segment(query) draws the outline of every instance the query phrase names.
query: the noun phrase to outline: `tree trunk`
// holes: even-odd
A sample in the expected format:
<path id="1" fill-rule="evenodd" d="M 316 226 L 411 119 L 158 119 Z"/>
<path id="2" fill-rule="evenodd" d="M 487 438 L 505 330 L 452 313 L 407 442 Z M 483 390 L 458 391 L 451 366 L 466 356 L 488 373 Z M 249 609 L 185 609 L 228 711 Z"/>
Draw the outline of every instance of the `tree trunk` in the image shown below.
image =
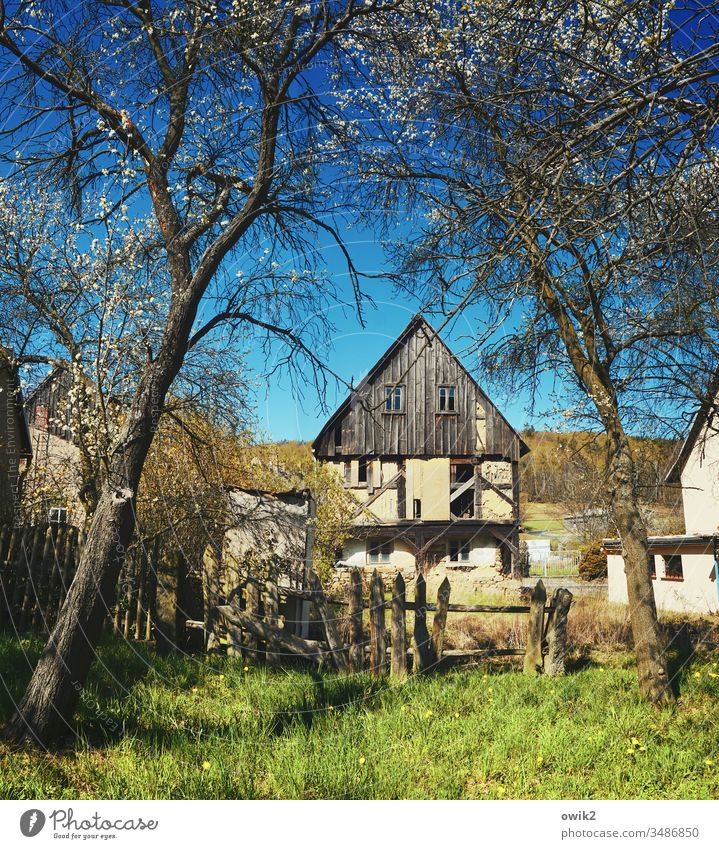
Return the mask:
<path id="1" fill-rule="evenodd" d="M 114 604 L 117 583 L 135 527 L 135 500 L 141 473 L 167 392 L 181 365 L 190 331 L 196 312 L 196 303 L 186 292 L 174 299 L 157 356 L 142 377 L 111 459 L 107 481 L 102 488 L 75 576 L 57 621 L 15 714 L 2 732 L 8 740 L 34 742 L 46 747 L 72 730 L 72 719 L 101 635 L 104 617 Z"/>
<path id="2" fill-rule="evenodd" d="M 650 557 L 646 526 L 640 510 L 634 480 L 634 463 L 627 437 L 616 428 L 608 429 L 611 447 L 610 468 L 613 483 L 612 502 L 612 512 L 622 543 L 627 583 L 631 628 L 635 647 L 640 692 L 643 698 L 656 704 L 672 702 L 674 698 L 664 654 L 664 645 L 658 621 L 651 576 Z"/>

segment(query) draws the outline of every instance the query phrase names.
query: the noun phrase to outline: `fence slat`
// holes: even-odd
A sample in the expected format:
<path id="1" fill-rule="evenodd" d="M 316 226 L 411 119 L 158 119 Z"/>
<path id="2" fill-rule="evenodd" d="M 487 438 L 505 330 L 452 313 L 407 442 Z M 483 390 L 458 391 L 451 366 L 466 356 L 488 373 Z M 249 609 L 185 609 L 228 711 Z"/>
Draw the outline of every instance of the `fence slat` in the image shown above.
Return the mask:
<path id="1" fill-rule="evenodd" d="M 437 611 L 434 616 L 432 633 L 431 638 L 431 646 L 432 662 L 436 664 L 441 660 L 445 628 L 446 628 L 447 614 L 451 589 L 449 580 L 446 576 L 438 588 L 437 607 Z"/>
<path id="2" fill-rule="evenodd" d="M 41 555 L 43 543 L 43 531 L 42 527 L 37 525 L 32 536 L 32 544 L 27 565 L 27 575 L 19 621 L 19 629 L 22 633 L 26 630 L 31 620 L 30 618 L 36 599 L 36 594 L 35 585 L 38 568 L 38 562 Z"/>
<path id="3" fill-rule="evenodd" d="M 544 617 L 544 611 L 546 600 L 546 591 L 543 583 L 540 578 L 532 592 L 528 622 L 527 642 L 523 668 L 526 674 L 534 675 L 541 672 L 543 663 L 542 654 L 542 644 Z"/>
<path id="4" fill-rule="evenodd" d="M 573 596 L 571 592 L 564 588 L 558 588 L 554 592 L 552 600 L 552 610 L 548 617 L 546 634 L 547 652 L 544 663 L 545 674 L 554 677 L 564 674 L 566 661 L 567 647 L 567 619 Z"/>
<path id="5" fill-rule="evenodd" d="M 426 612 L 427 608 L 426 595 L 426 581 L 422 574 L 418 573 L 416 577 L 414 596 L 414 632 L 413 636 L 414 646 L 414 663 L 413 672 L 422 673 L 431 666 L 430 638 L 426 623 Z"/>
<path id="6" fill-rule="evenodd" d="M 406 676 L 407 666 L 406 626 L 405 597 L 405 583 L 402 575 L 398 572 L 395 577 L 394 581 L 392 603 L 392 634 L 391 677 L 395 679 L 401 679 Z"/>
<path id="7" fill-rule="evenodd" d="M 370 583 L 370 666 L 372 674 L 378 676 L 382 674 L 386 665 L 385 615 L 384 610 L 384 594 L 385 590 L 383 580 L 375 568 Z"/>
<path id="8" fill-rule="evenodd" d="M 337 671 L 346 674 L 349 670 L 349 664 L 346 652 L 338 631 L 336 620 L 333 616 L 328 603 L 320 580 L 315 571 L 311 569 L 308 576 L 308 584 L 313 594 L 315 607 L 324 627 L 325 634 Z"/>
<path id="9" fill-rule="evenodd" d="M 350 638 L 349 659 L 351 672 L 358 673 L 364 669 L 363 624 L 363 602 L 362 577 L 359 569 L 355 566 L 350 573 L 349 604 L 349 632 Z"/>
<path id="10" fill-rule="evenodd" d="M 266 580 L 265 599 L 265 620 L 270 628 L 277 629 L 279 620 L 279 595 L 278 586 L 273 574 Z M 266 651 L 266 661 L 270 664 L 277 664 L 281 657 L 271 650 L 269 644 Z"/>

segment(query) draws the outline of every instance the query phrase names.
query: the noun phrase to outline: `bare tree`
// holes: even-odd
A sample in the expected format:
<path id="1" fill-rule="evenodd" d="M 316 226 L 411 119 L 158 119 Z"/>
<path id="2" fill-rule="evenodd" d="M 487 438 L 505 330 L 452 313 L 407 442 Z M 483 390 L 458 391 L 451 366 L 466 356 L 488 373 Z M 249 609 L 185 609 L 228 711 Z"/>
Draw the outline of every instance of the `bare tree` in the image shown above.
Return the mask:
<path id="1" fill-rule="evenodd" d="M 413 26 L 387 28 L 388 51 L 372 58 L 370 97 L 358 97 L 356 107 L 376 128 L 376 148 L 365 151 L 362 173 L 375 180 L 371 190 L 382 198 L 394 227 L 398 210 L 406 217 L 408 205 L 423 223 L 422 232 L 394 244 L 401 285 L 421 292 L 426 306 L 450 317 L 462 312 L 476 323 L 475 345 L 485 372 L 515 390 L 523 384 L 539 391 L 548 372 L 564 384 L 565 417 L 597 423 L 607 436 L 606 497 L 622 540 L 641 695 L 656 703 L 673 699 L 651 584 L 646 526 L 639 505 L 635 457 L 628 434 L 665 412 L 675 412 L 678 401 L 702 397 L 716 354 L 716 325 L 710 296 L 716 276 L 715 182 L 717 162 L 713 147 L 716 118 L 717 18 L 658 2 L 574 4 L 565 0 L 502 2 L 470 1 L 452 9 L 422 2 L 406 9 Z"/>
<path id="2" fill-rule="evenodd" d="M 325 323 L 320 304 L 332 294 L 312 272 L 312 259 L 322 238 L 339 239 L 331 183 L 338 175 L 323 173 L 322 147 L 333 143 L 337 107 L 320 92 L 347 45 L 358 41 L 355 26 L 380 14 L 380 2 L 305 3 L 272 1 L 258 4 L 108 0 L 81 5 L 58 1 L 19 5 L 11 16 L 0 2 L 0 39 L 5 87 L 4 131 L 11 168 L 35 179 L 52 179 L 84 221 L 102 225 L 134 216 L 151 220 L 161 258 L 165 307 L 156 341 L 147 347 L 130 404 L 116 436 L 79 567 L 58 622 L 6 733 L 13 738 L 50 742 L 67 731 L 133 531 L 138 483 L 162 405 L 186 358 L 201 341 L 225 326 L 235 333 L 249 326 L 274 334 L 322 375 L 312 344 L 312 323 L 303 308 L 310 302 L 320 330 Z M 228 262 L 244 255 L 267 262 L 266 287 L 256 287 L 233 275 Z M 280 276 L 271 265 L 279 248 L 297 262 Z M 350 262 L 350 277 L 356 289 L 358 278 Z"/>

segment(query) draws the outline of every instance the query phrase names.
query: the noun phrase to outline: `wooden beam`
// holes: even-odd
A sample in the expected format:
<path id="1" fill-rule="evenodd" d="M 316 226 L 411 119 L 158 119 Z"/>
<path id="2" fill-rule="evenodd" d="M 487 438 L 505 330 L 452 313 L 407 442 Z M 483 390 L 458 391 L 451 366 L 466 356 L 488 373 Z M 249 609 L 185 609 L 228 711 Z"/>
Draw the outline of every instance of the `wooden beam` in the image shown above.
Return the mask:
<path id="1" fill-rule="evenodd" d="M 364 501 L 355 514 L 355 518 L 359 517 L 365 509 L 366 509 L 380 497 L 385 492 L 393 488 L 395 483 L 401 478 L 404 477 L 404 473 L 401 469 L 398 473 L 385 484 L 374 492 L 371 497 Z"/>
<path id="2" fill-rule="evenodd" d="M 474 487 L 475 483 L 474 477 L 464 483 L 458 488 L 450 492 L 450 503 L 456 499 L 470 488 Z"/>
<path id="3" fill-rule="evenodd" d="M 480 483 L 487 486 L 502 498 L 508 502 L 509 504 L 514 505 L 514 500 L 511 495 L 508 495 L 506 490 L 501 489 L 480 474 L 478 476 Z"/>
<path id="4" fill-rule="evenodd" d="M 217 606 L 217 614 L 232 626 L 251 632 L 255 637 L 297 656 L 307 659 L 322 665 L 331 662 L 332 654 L 321 644 L 317 642 L 306 640 L 278 629 L 270 628 L 265 622 L 249 615 L 232 605 Z"/>

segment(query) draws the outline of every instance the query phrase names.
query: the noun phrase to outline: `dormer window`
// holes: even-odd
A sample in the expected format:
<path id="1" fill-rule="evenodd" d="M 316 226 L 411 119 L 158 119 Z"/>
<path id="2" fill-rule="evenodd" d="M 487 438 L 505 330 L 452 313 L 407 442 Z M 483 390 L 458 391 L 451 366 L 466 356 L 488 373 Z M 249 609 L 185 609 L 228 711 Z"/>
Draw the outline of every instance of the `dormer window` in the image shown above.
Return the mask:
<path id="1" fill-rule="evenodd" d="M 404 399 L 403 386 L 385 386 L 385 412 L 402 412 L 404 407 Z"/>
<path id="2" fill-rule="evenodd" d="M 456 386 L 440 386 L 438 389 L 438 412 L 443 413 L 451 413 L 456 412 Z"/>

